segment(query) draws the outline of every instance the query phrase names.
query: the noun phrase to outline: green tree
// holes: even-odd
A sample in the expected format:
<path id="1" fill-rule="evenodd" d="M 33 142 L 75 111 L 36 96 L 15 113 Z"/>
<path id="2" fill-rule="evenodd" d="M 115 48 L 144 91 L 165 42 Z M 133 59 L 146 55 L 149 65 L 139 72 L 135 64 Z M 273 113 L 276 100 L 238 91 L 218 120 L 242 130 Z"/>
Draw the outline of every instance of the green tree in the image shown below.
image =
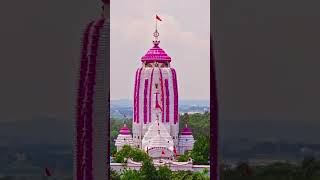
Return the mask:
<path id="1" fill-rule="evenodd" d="M 200 172 L 196 172 L 192 174 L 192 179 L 195 180 L 209 180 L 210 178 L 208 175 L 208 171 L 209 170 L 205 169 L 204 170 Z"/>
<path id="2" fill-rule="evenodd" d="M 147 159 L 143 161 L 143 164 L 140 170 L 141 175 L 141 179 L 148 180 L 152 180 L 157 179 L 157 171 L 154 165 L 153 164 L 151 159 Z"/>
<path id="3" fill-rule="evenodd" d="M 119 134 L 120 133 L 116 130 L 112 130 L 111 133 L 111 138 L 112 140 L 116 139 Z"/>
<path id="4" fill-rule="evenodd" d="M 209 136 L 210 130 L 210 113 L 206 113 L 202 114 L 200 113 L 190 114 L 186 115 L 186 113 L 182 115 L 180 115 L 180 122 L 181 120 L 180 126 L 180 130 L 182 130 L 185 126 L 186 121 L 187 123 L 189 128 L 191 128 L 193 135 L 195 139 L 198 139 L 199 136 Z"/>
<path id="5" fill-rule="evenodd" d="M 306 156 L 302 162 L 301 167 L 303 173 L 303 177 L 306 179 L 311 179 L 316 172 L 318 169 L 319 171 L 319 167 L 317 167 L 317 163 L 315 157 L 311 156 L 308 156 L 307 158 Z"/>
<path id="6" fill-rule="evenodd" d="M 160 180 L 171 180 L 172 178 L 172 172 L 168 166 L 160 166 L 157 172 L 157 177 L 158 175 L 157 179 Z"/>
<path id="7" fill-rule="evenodd" d="M 114 157 L 115 162 L 120 163 L 126 163 L 126 162 L 125 158 L 129 158 L 131 153 L 132 149 L 130 146 L 126 145 L 124 145 L 120 151 L 118 151 L 115 155 L 115 159 Z"/>
<path id="8" fill-rule="evenodd" d="M 110 179 L 113 180 L 120 180 L 120 175 L 115 171 L 111 169 L 110 172 Z"/>
<path id="9" fill-rule="evenodd" d="M 122 172 L 120 176 L 120 179 L 123 180 L 141 180 L 142 178 L 141 179 L 141 175 L 140 171 L 127 169 L 123 171 Z"/>
<path id="10" fill-rule="evenodd" d="M 194 162 L 194 164 L 208 164 L 210 152 L 209 141 L 209 137 L 207 136 L 199 136 L 194 145 L 193 149 L 191 153 L 191 156 Z"/>
<path id="11" fill-rule="evenodd" d="M 192 178 L 192 172 L 190 171 L 175 171 L 177 172 L 173 172 L 172 177 L 173 180 L 191 180 Z"/>
<path id="12" fill-rule="evenodd" d="M 124 145 L 121 150 L 116 153 L 114 161 L 120 163 L 126 163 L 126 160 L 124 159 L 132 158 L 134 161 L 141 162 L 145 160 L 150 159 L 150 158 L 147 153 L 137 148 L 132 148 L 132 147 L 128 145 Z"/>
<path id="13" fill-rule="evenodd" d="M 189 152 L 187 153 L 186 153 L 182 155 L 179 156 L 178 161 L 179 162 L 184 162 L 188 161 L 189 157 L 191 157 L 191 153 Z"/>

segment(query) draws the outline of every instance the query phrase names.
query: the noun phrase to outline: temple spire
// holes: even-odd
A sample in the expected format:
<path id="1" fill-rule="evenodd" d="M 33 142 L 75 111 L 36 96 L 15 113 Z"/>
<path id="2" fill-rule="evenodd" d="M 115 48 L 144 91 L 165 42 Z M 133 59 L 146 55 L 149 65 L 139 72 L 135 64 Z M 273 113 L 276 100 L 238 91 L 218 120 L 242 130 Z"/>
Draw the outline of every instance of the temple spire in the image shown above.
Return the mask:
<path id="1" fill-rule="evenodd" d="M 126 115 L 127 114 L 123 114 L 123 121 L 125 128 L 126 126 L 126 124 L 128 119 Z"/>
<path id="2" fill-rule="evenodd" d="M 155 31 L 153 34 L 154 39 L 153 43 L 155 46 L 159 46 L 157 45 L 161 42 L 158 40 L 159 34 L 157 27 L 157 23 L 158 21 L 162 21 L 158 15 L 156 15 L 156 18 Z"/>
<path id="3" fill-rule="evenodd" d="M 158 46 L 160 42 L 158 39 L 159 35 L 159 34 L 157 30 L 157 28 L 153 34 L 154 38 L 153 44 L 155 45 L 153 46 Z"/>

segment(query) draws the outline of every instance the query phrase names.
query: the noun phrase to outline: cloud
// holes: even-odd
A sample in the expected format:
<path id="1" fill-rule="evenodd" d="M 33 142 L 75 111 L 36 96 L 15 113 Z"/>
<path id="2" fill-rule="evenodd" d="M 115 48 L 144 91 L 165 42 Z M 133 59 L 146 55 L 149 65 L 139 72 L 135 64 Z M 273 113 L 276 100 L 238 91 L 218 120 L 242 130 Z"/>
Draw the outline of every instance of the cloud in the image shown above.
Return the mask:
<path id="1" fill-rule="evenodd" d="M 162 12 L 158 15 L 164 20 L 158 23 L 158 28 L 160 35 L 160 46 L 173 58 L 172 65 L 177 69 L 179 84 L 179 92 L 182 99 L 209 99 L 209 81 L 210 77 L 209 68 L 209 16 L 206 17 L 202 16 L 208 12 L 195 12 L 191 10 L 195 3 L 187 4 L 182 9 L 172 9 L 172 7 L 180 6 L 179 2 L 171 1 L 151 1 L 147 0 L 135 1 L 126 1 L 122 0 L 114 4 L 111 9 L 121 8 L 124 13 L 117 11 L 111 12 L 111 88 L 111 99 L 126 98 L 131 98 L 133 91 L 134 74 L 136 69 L 140 66 L 140 58 L 146 53 L 148 49 L 152 47 L 152 37 L 155 27 L 155 21 L 153 21 L 156 10 L 160 8 Z M 191 16 L 189 12 L 193 12 L 192 15 L 194 20 L 198 17 L 200 19 L 206 19 L 208 29 L 199 31 L 193 28 L 195 26 L 201 26 L 197 21 L 187 21 L 186 17 Z M 183 11 L 187 9 L 190 11 Z"/>

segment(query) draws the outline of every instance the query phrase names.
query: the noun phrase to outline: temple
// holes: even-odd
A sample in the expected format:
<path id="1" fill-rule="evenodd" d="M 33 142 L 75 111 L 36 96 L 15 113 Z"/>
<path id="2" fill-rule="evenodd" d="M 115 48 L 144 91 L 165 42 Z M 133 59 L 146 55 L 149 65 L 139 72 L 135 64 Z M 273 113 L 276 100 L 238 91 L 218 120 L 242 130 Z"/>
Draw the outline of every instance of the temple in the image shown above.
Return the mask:
<path id="1" fill-rule="evenodd" d="M 126 125 L 125 123 L 124 126 L 120 129 L 119 134 L 116 140 L 115 141 L 115 146 L 117 147 L 117 151 L 121 150 L 124 145 L 128 145 L 132 146 L 133 144 L 132 137 L 131 133 L 129 129 Z"/>
<path id="2" fill-rule="evenodd" d="M 178 90 L 177 75 L 175 69 L 171 65 L 171 57 L 159 46 L 160 42 L 158 39 L 159 35 L 157 28 L 154 33 L 153 47 L 141 58 L 141 66 L 136 70 L 134 86 L 134 103 L 132 129 L 132 135 L 129 129 L 125 126 L 121 128 L 120 133 L 116 141 L 117 150 L 120 150 L 123 145 L 127 144 L 141 149 L 148 153 L 153 159 L 164 159 L 173 160 L 178 155 L 186 152 L 192 150 L 194 142 L 193 136 L 190 128 L 186 127 L 183 129 L 181 134 L 179 134 L 179 129 Z"/>

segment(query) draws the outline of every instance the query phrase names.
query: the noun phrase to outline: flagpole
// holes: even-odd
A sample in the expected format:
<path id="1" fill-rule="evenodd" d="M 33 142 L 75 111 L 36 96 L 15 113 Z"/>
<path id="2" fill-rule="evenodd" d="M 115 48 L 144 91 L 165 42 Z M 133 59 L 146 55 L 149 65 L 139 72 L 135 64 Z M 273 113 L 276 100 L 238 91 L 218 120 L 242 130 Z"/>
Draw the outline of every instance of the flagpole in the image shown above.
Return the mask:
<path id="1" fill-rule="evenodd" d="M 154 20 L 156 20 L 156 32 L 157 30 L 157 18 Z M 157 17 L 157 15 L 155 16 Z"/>

